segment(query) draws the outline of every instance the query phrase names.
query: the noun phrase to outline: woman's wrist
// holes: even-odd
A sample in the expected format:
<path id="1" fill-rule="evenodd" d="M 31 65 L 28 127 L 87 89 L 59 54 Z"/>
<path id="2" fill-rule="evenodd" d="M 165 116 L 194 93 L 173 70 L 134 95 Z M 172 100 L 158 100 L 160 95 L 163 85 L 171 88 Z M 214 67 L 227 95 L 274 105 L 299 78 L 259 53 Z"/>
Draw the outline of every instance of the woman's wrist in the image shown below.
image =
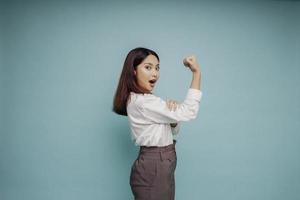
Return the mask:
<path id="1" fill-rule="evenodd" d="M 196 75 L 201 76 L 201 71 L 199 70 L 195 70 L 194 72 L 193 70 L 193 75 Z"/>

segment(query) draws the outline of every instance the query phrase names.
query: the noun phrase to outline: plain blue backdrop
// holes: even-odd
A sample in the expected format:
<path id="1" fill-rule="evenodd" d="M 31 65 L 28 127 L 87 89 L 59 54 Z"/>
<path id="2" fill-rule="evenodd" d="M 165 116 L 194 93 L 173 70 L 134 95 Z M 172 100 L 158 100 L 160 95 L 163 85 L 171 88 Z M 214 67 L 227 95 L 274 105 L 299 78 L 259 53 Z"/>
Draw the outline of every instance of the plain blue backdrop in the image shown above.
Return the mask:
<path id="1" fill-rule="evenodd" d="M 1 50 L 1 124 L 0 147 L 0 200 L 100 200 L 128 200 L 133 198 L 129 184 L 129 177 L 131 166 L 138 153 L 138 148 L 130 139 L 130 131 L 127 118 L 111 112 L 112 102 L 126 55 L 132 49 L 140 46 L 152 49 L 160 55 L 161 75 L 154 92 L 159 97 L 183 101 L 190 83 L 192 75 L 182 64 L 182 59 L 189 54 L 197 55 L 202 71 L 201 89 L 203 93 L 198 116 L 195 120 L 182 123 L 181 130 L 177 138 L 176 199 L 187 200 L 296 200 L 300 199 L 300 88 L 299 42 L 300 36 L 300 2 L 292 1 L 205 2 L 198 1 L 76 1 L 1 1 Z"/>

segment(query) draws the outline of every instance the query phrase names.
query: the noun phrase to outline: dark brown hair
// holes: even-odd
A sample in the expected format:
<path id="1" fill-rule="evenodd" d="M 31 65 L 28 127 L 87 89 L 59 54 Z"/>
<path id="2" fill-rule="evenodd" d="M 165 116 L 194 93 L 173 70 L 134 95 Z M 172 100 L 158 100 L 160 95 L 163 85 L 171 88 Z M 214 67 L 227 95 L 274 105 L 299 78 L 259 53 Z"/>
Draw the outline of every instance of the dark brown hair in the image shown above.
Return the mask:
<path id="1" fill-rule="evenodd" d="M 148 93 L 138 86 L 136 77 L 134 73 L 134 70 L 136 70 L 138 65 L 143 62 L 144 59 L 149 55 L 153 55 L 159 60 L 157 53 L 152 50 L 146 48 L 140 47 L 136 47 L 138 48 L 133 49 L 128 53 L 126 58 L 124 62 L 123 68 L 120 76 L 118 86 L 114 96 L 113 105 L 112 111 L 116 113 L 117 114 L 127 116 L 127 110 L 126 110 L 128 98 L 129 98 L 130 92 L 141 93 Z"/>

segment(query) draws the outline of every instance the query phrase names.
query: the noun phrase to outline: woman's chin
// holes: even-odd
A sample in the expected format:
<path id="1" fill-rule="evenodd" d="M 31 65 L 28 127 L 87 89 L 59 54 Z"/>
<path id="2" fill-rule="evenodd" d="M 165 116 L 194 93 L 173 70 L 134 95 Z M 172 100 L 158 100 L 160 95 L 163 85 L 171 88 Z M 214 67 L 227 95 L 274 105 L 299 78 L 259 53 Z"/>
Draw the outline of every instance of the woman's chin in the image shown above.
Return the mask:
<path id="1" fill-rule="evenodd" d="M 150 84 L 149 87 L 152 91 L 153 90 L 155 86 L 154 84 Z"/>
<path id="2" fill-rule="evenodd" d="M 150 85 L 150 90 L 151 92 L 154 88 L 154 85 L 152 88 Z"/>
<path id="3" fill-rule="evenodd" d="M 155 86 L 156 85 L 151 85 L 153 86 L 149 85 L 145 87 L 144 86 L 144 90 L 146 90 L 148 92 L 152 92 L 154 90 Z"/>

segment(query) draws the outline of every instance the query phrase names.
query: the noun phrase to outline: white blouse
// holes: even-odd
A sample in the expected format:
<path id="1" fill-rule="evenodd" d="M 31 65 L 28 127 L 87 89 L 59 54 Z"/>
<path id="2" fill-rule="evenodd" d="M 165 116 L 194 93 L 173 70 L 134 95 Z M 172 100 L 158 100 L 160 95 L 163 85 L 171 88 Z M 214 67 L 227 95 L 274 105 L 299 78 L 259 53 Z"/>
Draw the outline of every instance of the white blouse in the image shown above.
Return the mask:
<path id="1" fill-rule="evenodd" d="M 130 96 L 129 102 L 127 106 L 127 113 L 131 131 L 131 138 L 134 142 L 136 146 L 166 146 L 173 143 L 173 137 L 179 133 L 180 125 L 179 121 L 188 121 L 196 118 L 198 113 L 199 108 L 199 104 L 202 97 L 202 91 L 194 88 L 189 88 L 185 100 L 181 103 L 179 103 L 177 109 L 174 111 L 170 111 L 165 101 L 159 97 L 158 97 L 153 94 L 149 94 L 147 93 L 141 94 L 130 92 Z M 174 128 L 170 126 L 170 123 L 177 123 L 177 126 Z"/>

